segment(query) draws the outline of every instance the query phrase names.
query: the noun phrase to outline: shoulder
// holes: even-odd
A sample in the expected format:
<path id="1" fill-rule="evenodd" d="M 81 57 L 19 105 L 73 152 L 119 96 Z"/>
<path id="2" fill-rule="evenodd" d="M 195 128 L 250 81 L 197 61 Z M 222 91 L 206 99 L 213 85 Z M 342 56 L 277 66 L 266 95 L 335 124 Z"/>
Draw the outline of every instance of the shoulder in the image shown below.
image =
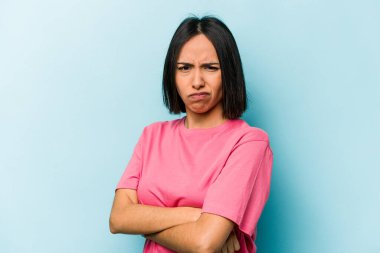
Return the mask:
<path id="1" fill-rule="evenodd" d="M 143 133 L 146 134 L 150 134 L 165 131 L 173 130 L 178 127 L 182 119 L 175 119 L 173 120 L 157 121 L 149 124 L 144 127 Z"/>
<path id="2" fill-rule="evenodd" d="M 269 134 L 264 130 L 262 128 L 251 126 L 243 120 L 238 120 L 241 122 L 236 122 L 236 127 L 234 132 L 235 138 L 234 136 L 234 141 L 233 150 L 235 150 L 239 147 L 240 152 L 242 148 L 251 151 L 248 151 L 251 155 L 256 152 L 260 152 L 265 149 L 265 153 L 269 159 L 273 153 L 270 142 Z"/>
<path id="3" fill-rule="evenodd" d="M 239 142 L 256 141 L 264 141 L 269 143 L 269 137 L 268 133 L 264 130 L 258 127 L 250 126 L 245 120 L 241 119 L 235 119 L 234 121 L 233 119 L 232 129 L 235 134 L 239 136 Z"/>

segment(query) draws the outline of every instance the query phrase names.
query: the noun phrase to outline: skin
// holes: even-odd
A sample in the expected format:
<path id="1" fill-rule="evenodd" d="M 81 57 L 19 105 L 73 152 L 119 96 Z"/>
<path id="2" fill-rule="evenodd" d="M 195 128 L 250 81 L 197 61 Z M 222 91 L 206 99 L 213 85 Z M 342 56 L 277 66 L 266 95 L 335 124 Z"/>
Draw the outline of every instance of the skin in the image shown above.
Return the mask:
<path id="1" fill-rule="evenodd" d="M 198 252 L 207 253 L 211 252 L 226 253 L 233 253 L 241 248 L 234 232 L 235 224 L 230 220 L 221 216 L 209 213 L 201 213 L 201 208 L 185 207 L 177 207 L 171 208 L 141 205 L 138 200 L 136 190 L 130 189 L 120 189 L 116 191 L 110 218 L 110 231 L 114 233 L 141 234 L 145 237 L 177 252 Z M 221 70 L 216 51 L 212 44 L 204 35 L 200 34 L 190 39 L 181 49 L 177 63 L 175 77 L 177 90 L 186 107 L 186 117 L 185 124 L 187 128 L 205 128 L 214 127 L 224 123 L 223 112 L 221 101 L 222 97 L 222 83 Z M 202 95 L 193 95 L 200 92 Z"/>
<path id="2" fill-rule="evenodd" d="M 186 119 L 185 123 L 187 128 L 205 128 L 214 127 L 221 124 L 226 120 L 223 116 L 223 110 L 221 101 L 222 97 L 222 78 L 220 66 L 217 54 L 213 44 L 209 41 L 205 35 L 201 34 L 193 37 L 182 47 L 177 62 L 175 77 L 177 91 L 185 105 L 186 109 Z M 191 96 L 196 93 L 204 93 L 204 96 Z"/>

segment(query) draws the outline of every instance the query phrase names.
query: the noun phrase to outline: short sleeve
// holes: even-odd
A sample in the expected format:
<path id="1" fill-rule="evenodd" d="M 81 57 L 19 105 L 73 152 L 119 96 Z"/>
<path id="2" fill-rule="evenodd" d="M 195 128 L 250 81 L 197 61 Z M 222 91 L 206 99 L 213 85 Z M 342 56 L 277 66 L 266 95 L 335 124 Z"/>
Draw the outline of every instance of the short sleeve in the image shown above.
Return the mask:
<path id="1" fill-rule="evenodd" d="M 142 147 L 144 139 L 144 132 L 143 132 L 140 137 L 136 145 L 135 145 L 133 153 L 120 179 L 117 185 L 115 190 L 122 188 L 137 189 L 139 182 L 141 174 L 142 168 Z"/>
<path id="2" fill-rule="evenodd" d="M 229 155 L 227 160 L 219 175 L 209 187 L 206 194 L 202 208 L 202 212 L 212 213 L 222 216 L 231 220 L 238 225 L 240 230 L 249 235 L 252 236 L 256 228 L 257 223 L 267 200 L 269 196 L 270 184 L 270 180 L 272 171 L 273 155 L 268 141 L 262 140 L 254 140 L 252 141 L 246 141 L 236 145 Z"/>

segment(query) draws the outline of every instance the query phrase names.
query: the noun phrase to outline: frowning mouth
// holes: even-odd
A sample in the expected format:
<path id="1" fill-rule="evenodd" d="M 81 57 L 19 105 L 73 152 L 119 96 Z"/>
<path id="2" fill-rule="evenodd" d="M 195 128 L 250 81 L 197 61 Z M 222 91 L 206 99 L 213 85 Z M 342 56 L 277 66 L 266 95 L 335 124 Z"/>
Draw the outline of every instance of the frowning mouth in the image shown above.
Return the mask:
<path id="1" fill-rule="evenodd" d="M 193 93 L 189 95 L 189 98 L 192 100 L 200 100 L 205 98 L 210 94 L 206 92 L 200 92 L 198 93 Z"/>

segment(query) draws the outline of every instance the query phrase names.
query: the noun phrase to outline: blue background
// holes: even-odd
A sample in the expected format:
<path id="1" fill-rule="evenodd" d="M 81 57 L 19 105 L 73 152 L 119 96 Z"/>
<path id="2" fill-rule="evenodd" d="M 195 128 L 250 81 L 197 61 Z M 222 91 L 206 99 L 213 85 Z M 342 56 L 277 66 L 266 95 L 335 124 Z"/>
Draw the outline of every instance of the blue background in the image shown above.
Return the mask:
<path id="1" fill-rule="evenodd" d="M 380 2 L 375 0 L 351 1 L 304 0 L 260 1 L 99 1 L 80 0 L 40 1 L 1 0 L 0 8 L 0 252 L 141 252 L 145 238 L 137 235 L 113 235 L 109 233 L 108 222 L 115 186 L 124 170 L 143 127 L 155 121 L 179 118 L 184 115 L 169 115 L 162 102 L 161 91 L 161 78 L 164 59 L 169 42 L 178 24 L 190 14 L 203 15 L 212 14 L 222 19 L 232 31 L 238 44 L 246 77 L 250 106 L 243 118 L 251 124 L 268 132 L 275 155 L 271 195 L 260 221 L 257 244 L 260 253 L 380 252 L 379 154 L 380 62 Z"/>

